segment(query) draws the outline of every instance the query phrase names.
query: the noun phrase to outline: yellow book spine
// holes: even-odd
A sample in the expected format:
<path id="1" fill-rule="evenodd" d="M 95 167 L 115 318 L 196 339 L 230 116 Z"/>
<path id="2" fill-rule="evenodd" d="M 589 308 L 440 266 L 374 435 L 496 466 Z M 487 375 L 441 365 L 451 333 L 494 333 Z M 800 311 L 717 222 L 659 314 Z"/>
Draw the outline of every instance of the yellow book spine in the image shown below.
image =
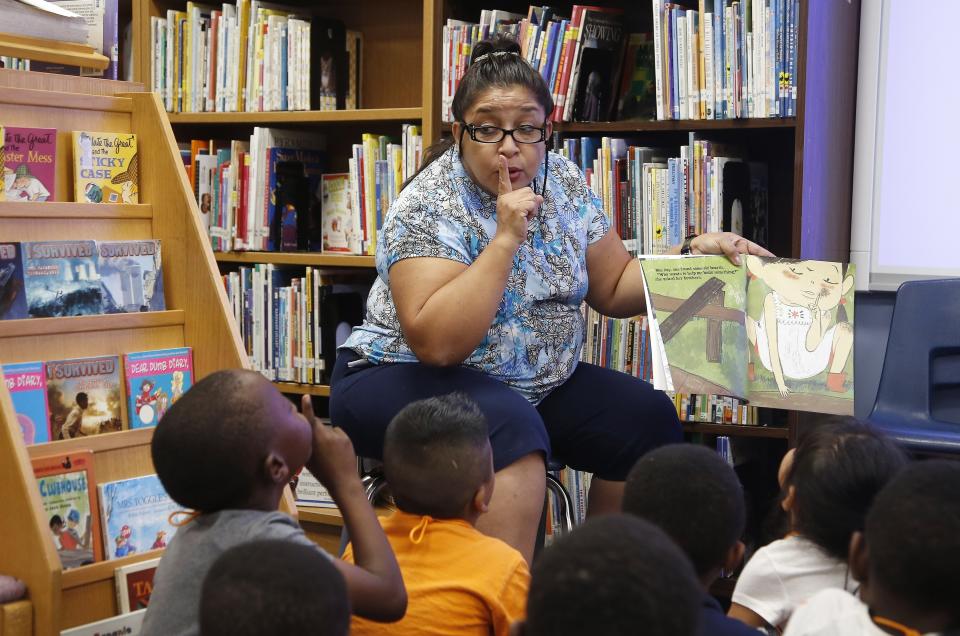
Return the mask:
<path id="1" fill-rule="evenodd" d="M 377 238 L 376 195 L 376 161 L 379 155 L 379 135 L 365 133 L 362 136 L 363 156 L 364 202 L 364 213 L 367 223 L 369 240 L 367 253 L 371 255 L 375 254 Z"/>

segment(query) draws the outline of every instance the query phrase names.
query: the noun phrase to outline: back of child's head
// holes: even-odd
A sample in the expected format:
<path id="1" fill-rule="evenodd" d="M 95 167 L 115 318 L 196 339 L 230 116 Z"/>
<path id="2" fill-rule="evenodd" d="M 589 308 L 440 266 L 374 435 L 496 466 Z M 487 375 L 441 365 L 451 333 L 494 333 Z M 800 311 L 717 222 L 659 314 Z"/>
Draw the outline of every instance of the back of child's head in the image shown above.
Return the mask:
<path id="1" fill-rule="evenodd" d="M 162 417 L 155 430 L 151 446 L 154 467 L 163 486 L 172 499 L 184 507 L 205 512 L 241 507 L 249 498 L 256 485 L 271 437 L 270 420 L 265 411 L 265 405 L 255 398 L 258 382 L 268 382 L 256 372 L 235 369 L 218 371 L 207 376 L 189 389 Z"/>
<path id="2" fill-rule="evenodd" d="M 464 394 L 453 393 L 421 400 L 409 404 L 396 415 L 386 429 L 384 444 L 384 472 L 397 506 L 404 512 L 442 518 L 455 518 L 463 515 L 480 486 L 491 478 L 492 470 L 487 421 L 477 405 Z"/>
<path id="3" fill-rule="evenodd" d="M 661 530 L 645 520 L 629 515 L 610 515 L 591 519 L 568 535 L 562 536 L 542 553 L 533 566 L 528 601 L 526 622 L 522 631 L 523 636 L 578 636 L 582 634 L 666 636 L 685 636 L 697 633 L 702 592 L 690 562 L 673 541 Z"/>
<path id="4" fill-rule="evenodd" d="M 943 460 L 928 460 L 914 463 L 907 467 L 878 494 L 866 520 L 865 537 L 869 558 L 869 587 L 882 589 L 902 603 L 909 604 L 914 611 L 935 612 L 953 612 L 954 628 L 960 628 L 960 463 Z"/>
<path id="5" fill-rule="evenodd" d="M 729 551 L 741 537 L 745 523 L 745 507 L 742 488 L 735 471 L 713 450 L 695 444 L 673 444 L 656 449 L 640 459 L 631 471 L 626 481 L 623 505 L 624 512 L 642 517 L 664 530 L 686 553 L 700 577 L 722 567 Z"/>
<path id="6" fill-rule="evenodd" d="M 349 633 L 350 605 L 344 579 L 330 559 L 317 550 L 298 543 L 273 540 L 245 543 L 227 550 L 214 562 L 203 583 L 200 604 L 200 629 L 203 636 L 262 636 L 296 634 L 314 634 L 318 636 L 344 636 Z"/>
<path id="7" fill-rule="evenodd" d="M 800 439 L 794 454 L 792 464 L 785 477 L 784 493 L 792 487 L 795 492 L 791 511 L 792 529 L 817 544 L 833 557 L 846 561 L 852 533 L 863 529 L 865 517 L 876 495 L 907 463 L 906 454 L 890 439 L 866 424 L 851 421 L 827 423 L 818 426 Z"/>

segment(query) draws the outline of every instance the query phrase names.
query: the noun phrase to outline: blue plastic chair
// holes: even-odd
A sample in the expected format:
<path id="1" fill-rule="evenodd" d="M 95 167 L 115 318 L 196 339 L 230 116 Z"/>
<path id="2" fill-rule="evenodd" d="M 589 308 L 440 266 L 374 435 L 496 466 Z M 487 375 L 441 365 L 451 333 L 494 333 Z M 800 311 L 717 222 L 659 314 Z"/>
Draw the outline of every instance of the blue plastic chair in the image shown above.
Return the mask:
<path id="1" fill-rule="evenodd" d="M 960 417 L 956 416 L 960 402 L 960 278 L 940 280 L 909 281 L 902 284 L 897 293 L 877 397 L 871 413 L 868 417 L 869 422 L 895 439 L 908 450 L 919 453 L 960 454 Z M 957 421 L 941 420 L 945 411 Z"/>

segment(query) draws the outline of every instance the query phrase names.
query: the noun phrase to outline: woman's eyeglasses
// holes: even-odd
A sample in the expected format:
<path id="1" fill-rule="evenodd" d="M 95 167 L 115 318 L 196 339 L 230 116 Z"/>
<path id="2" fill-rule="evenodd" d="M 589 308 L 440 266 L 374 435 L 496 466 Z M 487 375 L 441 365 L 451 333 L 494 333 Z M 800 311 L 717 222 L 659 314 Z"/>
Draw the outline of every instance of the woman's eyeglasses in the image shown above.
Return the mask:
<path id="1" fill-rule="evenodd" d="M 465 124 L 464 127 L 473 141 L 481 143 L 499 143 L 509 134 L 515 142 L 521 144 L 533 144 L 545 141 L 546 137 L 546 127 L 537 127 L 530 125 L 524 125 L 514 129 L 506 129 L 489 125 L 476 126 L 471 124 Z"/>

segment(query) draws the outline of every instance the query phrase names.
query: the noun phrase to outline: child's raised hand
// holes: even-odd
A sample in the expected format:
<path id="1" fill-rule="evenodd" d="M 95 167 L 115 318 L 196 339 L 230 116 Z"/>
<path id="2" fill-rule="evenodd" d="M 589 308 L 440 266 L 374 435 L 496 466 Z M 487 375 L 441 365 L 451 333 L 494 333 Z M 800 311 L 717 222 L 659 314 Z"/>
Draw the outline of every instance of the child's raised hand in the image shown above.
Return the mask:
<path id="1" fill-rule="evenodd" d="M 326 425 L 316 419 L 309 394 L 302 397 L 302 413 L 311 426 L 313 432 L 312 451 L 307 467 L 313 475 L 331 491 L 331 495 L 336 497 L 336 491 L 351 481 L 359 482 L 356 459 L 351 441 L 342 429 Z"/>

